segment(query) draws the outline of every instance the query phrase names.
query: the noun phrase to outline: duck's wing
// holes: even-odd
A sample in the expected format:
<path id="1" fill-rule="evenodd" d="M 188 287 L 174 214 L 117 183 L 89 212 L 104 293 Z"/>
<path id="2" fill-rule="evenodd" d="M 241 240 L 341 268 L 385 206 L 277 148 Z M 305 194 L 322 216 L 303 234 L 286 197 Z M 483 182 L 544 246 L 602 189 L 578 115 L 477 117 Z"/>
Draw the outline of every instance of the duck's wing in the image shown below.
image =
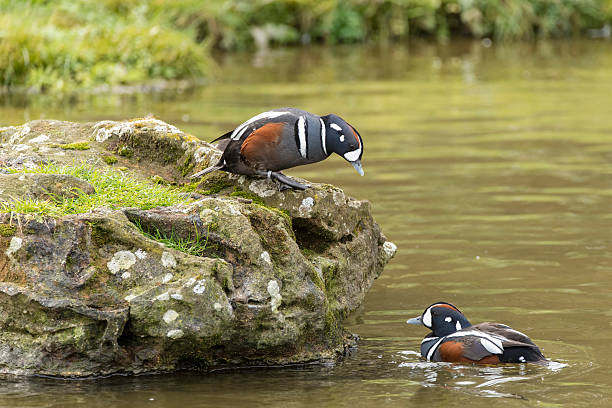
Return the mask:
<path id="1" fill-rule="evenodd" d="M 477 362 L 485 364 L 493 364 L 501 362 L 499 358 L 504 352 L 504 347 L 501 339 L 480 330 L 474 329 L 473 326 L 453 333 L 445 337 L 441 345 L 440 343 L 439 351 L 442 361 L 459 362 Z"/>
<path id="2" fill-rule="evenodd" d="M 294 124 L 299 117 L 290 109 L 286 108 L 282 109 L 273 110 L 261 113 L 247 120 L 237 127 L 227 136 L 222 137 L 228 137 L 232 140 L 243 140 L 257 130 L 267 124 L 272 123 L 281 123 Z"/>
<path id="3" fill-rule="evenodd" d="M 510 362 L 515 363 L 522 362 L 546 360 L 540 349 L 536 346 L 530 338 L 522 332 L 515 330 L 504 324 L 486 322 L 470 327 L 470 329 L 476 330 L 487 334 L 499 340 L 503 348 L 503 352 L 500 357 L 501 362 Z"/>
<path id="4" fill-rule="evenodd" d="M 504 347 L 521 346 L 536 346 L 528 336 L 521 332 L 513 329 L 505 324 L 497 323 L 485 322 L 470 327 L 470 329 L 478 330 L 501 338 L 504 345 Z"/>
<path id="5" fill-rule="evenodd" d="M 259 127 L 248 135 L 243 141 L 240 147 L 240 154 L 242 159 L 251 167 L 261 170 L 267 170 L 271 168 L 276 168 L 275 163 L 279 158 L 279 154 L 278 149 L 282 139 L 286 134 L 288 128 L 284 122 L 269 122 Z"/>

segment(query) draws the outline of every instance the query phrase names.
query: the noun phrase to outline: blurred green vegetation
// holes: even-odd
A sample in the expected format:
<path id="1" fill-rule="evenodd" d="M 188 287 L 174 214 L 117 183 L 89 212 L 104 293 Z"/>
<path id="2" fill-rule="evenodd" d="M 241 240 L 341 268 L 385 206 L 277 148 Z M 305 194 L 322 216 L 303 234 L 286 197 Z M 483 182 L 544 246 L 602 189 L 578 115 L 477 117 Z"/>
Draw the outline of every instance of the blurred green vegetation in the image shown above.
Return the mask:
<path id="1" fill-rule="evenodd" d="M 150 4 L 155 10 L 173 9 L 173 20 L 177 26 L 195 26 L 200 39 L 208 38 L 218 47 L 226 49 L 244 48 L 253 44 L 254 31 L 260 32 L 269 43 L 292 44 L 303 42 L 343 43 L 370 40 L 388 40 L 401 39 L 410 36 L 430 36 L 442 41 L 454 36 L 489 37 L 500 41 L 578 35 L 582 34 L 588 29 L 599 29 L 612 20 L 612 0 L 273 0 L 177 0 L 153 0 Z"/>
<path id="2" fill-rule="evenodd" d="M 195 30 L 186 26 L 180 30 L 170 24 L 165 16 L 153 13 L 145 3 L 135 1 L 95 0 L 0 0 L 0 82 L 5 88 L 24 87 L 35 90 L 63 91 L 78 88 L 139 83 L 152 80 L 172 80 L 192 78 L 205 75 L 209 61 L 208 51 L 205 46 L 196 42 Z"/>
<path id="3" fill-rule="evenodd" d="M 274 0 L 51 0 L 0 0 L 0 80 L 5 89 L 24 87 L 28 89 L 59 91 L 110 85 L 136 84 L 154 80 L 191 79 L 206 76 L 209 71 L 209 52 L 211 47 L 226 49 L 240 49 L 271 44 L 294 44 L 314 42 L 336 43 L 401 40 L 411 36 L 425 36 L 444 41 L 456 36 L 489 37 L 498 41 L 580 35 L 590 29 L 600 30 L 612 20 L 612 0 Z"/>

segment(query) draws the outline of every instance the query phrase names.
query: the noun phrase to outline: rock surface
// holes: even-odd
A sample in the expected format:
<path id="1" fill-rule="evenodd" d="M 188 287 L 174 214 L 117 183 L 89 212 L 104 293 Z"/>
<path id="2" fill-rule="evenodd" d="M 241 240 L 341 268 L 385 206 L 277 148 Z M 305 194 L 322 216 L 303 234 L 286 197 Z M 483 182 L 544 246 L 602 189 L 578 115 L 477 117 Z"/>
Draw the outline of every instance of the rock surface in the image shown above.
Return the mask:
<path id="1" fill-rule="evenodd" d="M 33 199 L 75 198 L 82 194 L 91 194 L 95 193 L 95 189 L 86 181 L 70 175 L 60 174 L 5 174 L 0 176 L 0 197 L 6 201 L 11 200 L 11 197 L 19 197 Z"/>
<path id="2" fill-rule="evenodd" d="M 171 207 L 106 209 L 48 219 L 6 213 L 0 214 L 0 373 L 78 376 L 210 368 L 220 366 L 299 363 L 336 358 L 351 341 L 342 325 L 343 319 L 357 307 L 396 249 L 388 242 L 371 216 L 369 202 L 354 200 L 333 186 L 316 184 L 304 192 L 279 191 L 272 182 L 217 172 L 198 186 L 199 199 Z M 218 158 L 220 151 L 159 120 L 147 118 L 129 121 L 80 124 L 55 121 L 35 121 L 19 127 L 0 128 L 0 163 L 6 169 L 30 169 L 49 162 L 71 165 L 83 161 L 101 167 L 118 167 L 140 177 L 176 184 L 188 182 L 186 177 Z M 0 202 L 29 195 L 39 199 L 96 193 L 86 182 L 77 178 L 17 173 L 0 175 Z M 167 247 L 141 231 L 167 234 L 182 240 L 205 240 L 201 257 Z M 74 151 L 65 147 L 80 146 Z"/>

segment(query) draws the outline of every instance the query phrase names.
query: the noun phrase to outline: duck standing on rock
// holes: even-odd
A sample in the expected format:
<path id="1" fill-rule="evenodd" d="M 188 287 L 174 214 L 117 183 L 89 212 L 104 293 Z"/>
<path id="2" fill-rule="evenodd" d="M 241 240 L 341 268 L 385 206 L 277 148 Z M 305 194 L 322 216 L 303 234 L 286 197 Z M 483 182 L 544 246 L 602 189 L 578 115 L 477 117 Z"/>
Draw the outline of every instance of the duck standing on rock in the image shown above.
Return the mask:
<path id="1" fill-rule="evenodd" d="M 442 302 L 437 302 L 428 307 L 421 316 L 407 320 L 408 324 L 422 325 L 432 330 L 421 342 L 421 353 L 423 357 L 430 361 L 438 362 L 442 361 L 447 362 L 481 364 L 516 363 L 547 361 L 538 347 L 526 335 L 503 324 L 489 322 L 472 325 L 460 311 L 450 303 Z"/>
<path id="2" fill-rule="evenodd" d="M 262 176 L 279 181 L 281 189 L 292 188 L 304 191 L 308 186 L 299 183 L 281 173 L 282 170 L 323 160 L 335 152 L 352 164 L 360 175 L 364 174 L 361 164 L 363 149 L 362 139 L 357 130 L 337 115 L 332 114 L 320 116 L 294 108 L 281 108 L 258 114 L 243 123 L 233 130 L 215 139 L 213 143 L 219 141 L 218 148 L 224 151 L 218 163 L 192 175 L 190 178 L 196 178 L 217 170 L 251 176 Z"/>

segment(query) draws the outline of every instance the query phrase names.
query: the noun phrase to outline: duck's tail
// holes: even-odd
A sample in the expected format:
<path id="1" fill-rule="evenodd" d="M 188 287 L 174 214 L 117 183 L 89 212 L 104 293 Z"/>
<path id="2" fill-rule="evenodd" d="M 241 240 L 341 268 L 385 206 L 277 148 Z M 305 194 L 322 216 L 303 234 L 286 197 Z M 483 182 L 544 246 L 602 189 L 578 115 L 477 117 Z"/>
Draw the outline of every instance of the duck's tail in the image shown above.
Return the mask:
<path id="1" fill-rule="evenodd" d="M 210 143 L 214 143 L 223 139 L 227 139 L 230 138 L 233 132 L 233 130 L 224 134 L 210 142 Z"/>
<path id="2" fill-rule="evenodd" d="M 189 177 L 191 179 L 197 178 L 205 175 L 214 171 L 220 170 L 225 166 L 221 163 L 218 163 L 218 164 L 207 168 L 200 171 L 194 174 Z"/>
<path id="3" fill-rule="evenodd" d="M 227 146 L 231 140 L 230 137 L 233 131 L 231 131 L 226 133 L 212 141 L 209 143 L 213 143 L 217 142 L 216 148 L 219 150 L 224 151 Z M 221 170 L 223 169 L 225 165 L 222 159 L 215 166 L 211 166 L 196 173 L 190 176 L 191 179 L 200 177 L 205 175 L 214 171 Z"/>

